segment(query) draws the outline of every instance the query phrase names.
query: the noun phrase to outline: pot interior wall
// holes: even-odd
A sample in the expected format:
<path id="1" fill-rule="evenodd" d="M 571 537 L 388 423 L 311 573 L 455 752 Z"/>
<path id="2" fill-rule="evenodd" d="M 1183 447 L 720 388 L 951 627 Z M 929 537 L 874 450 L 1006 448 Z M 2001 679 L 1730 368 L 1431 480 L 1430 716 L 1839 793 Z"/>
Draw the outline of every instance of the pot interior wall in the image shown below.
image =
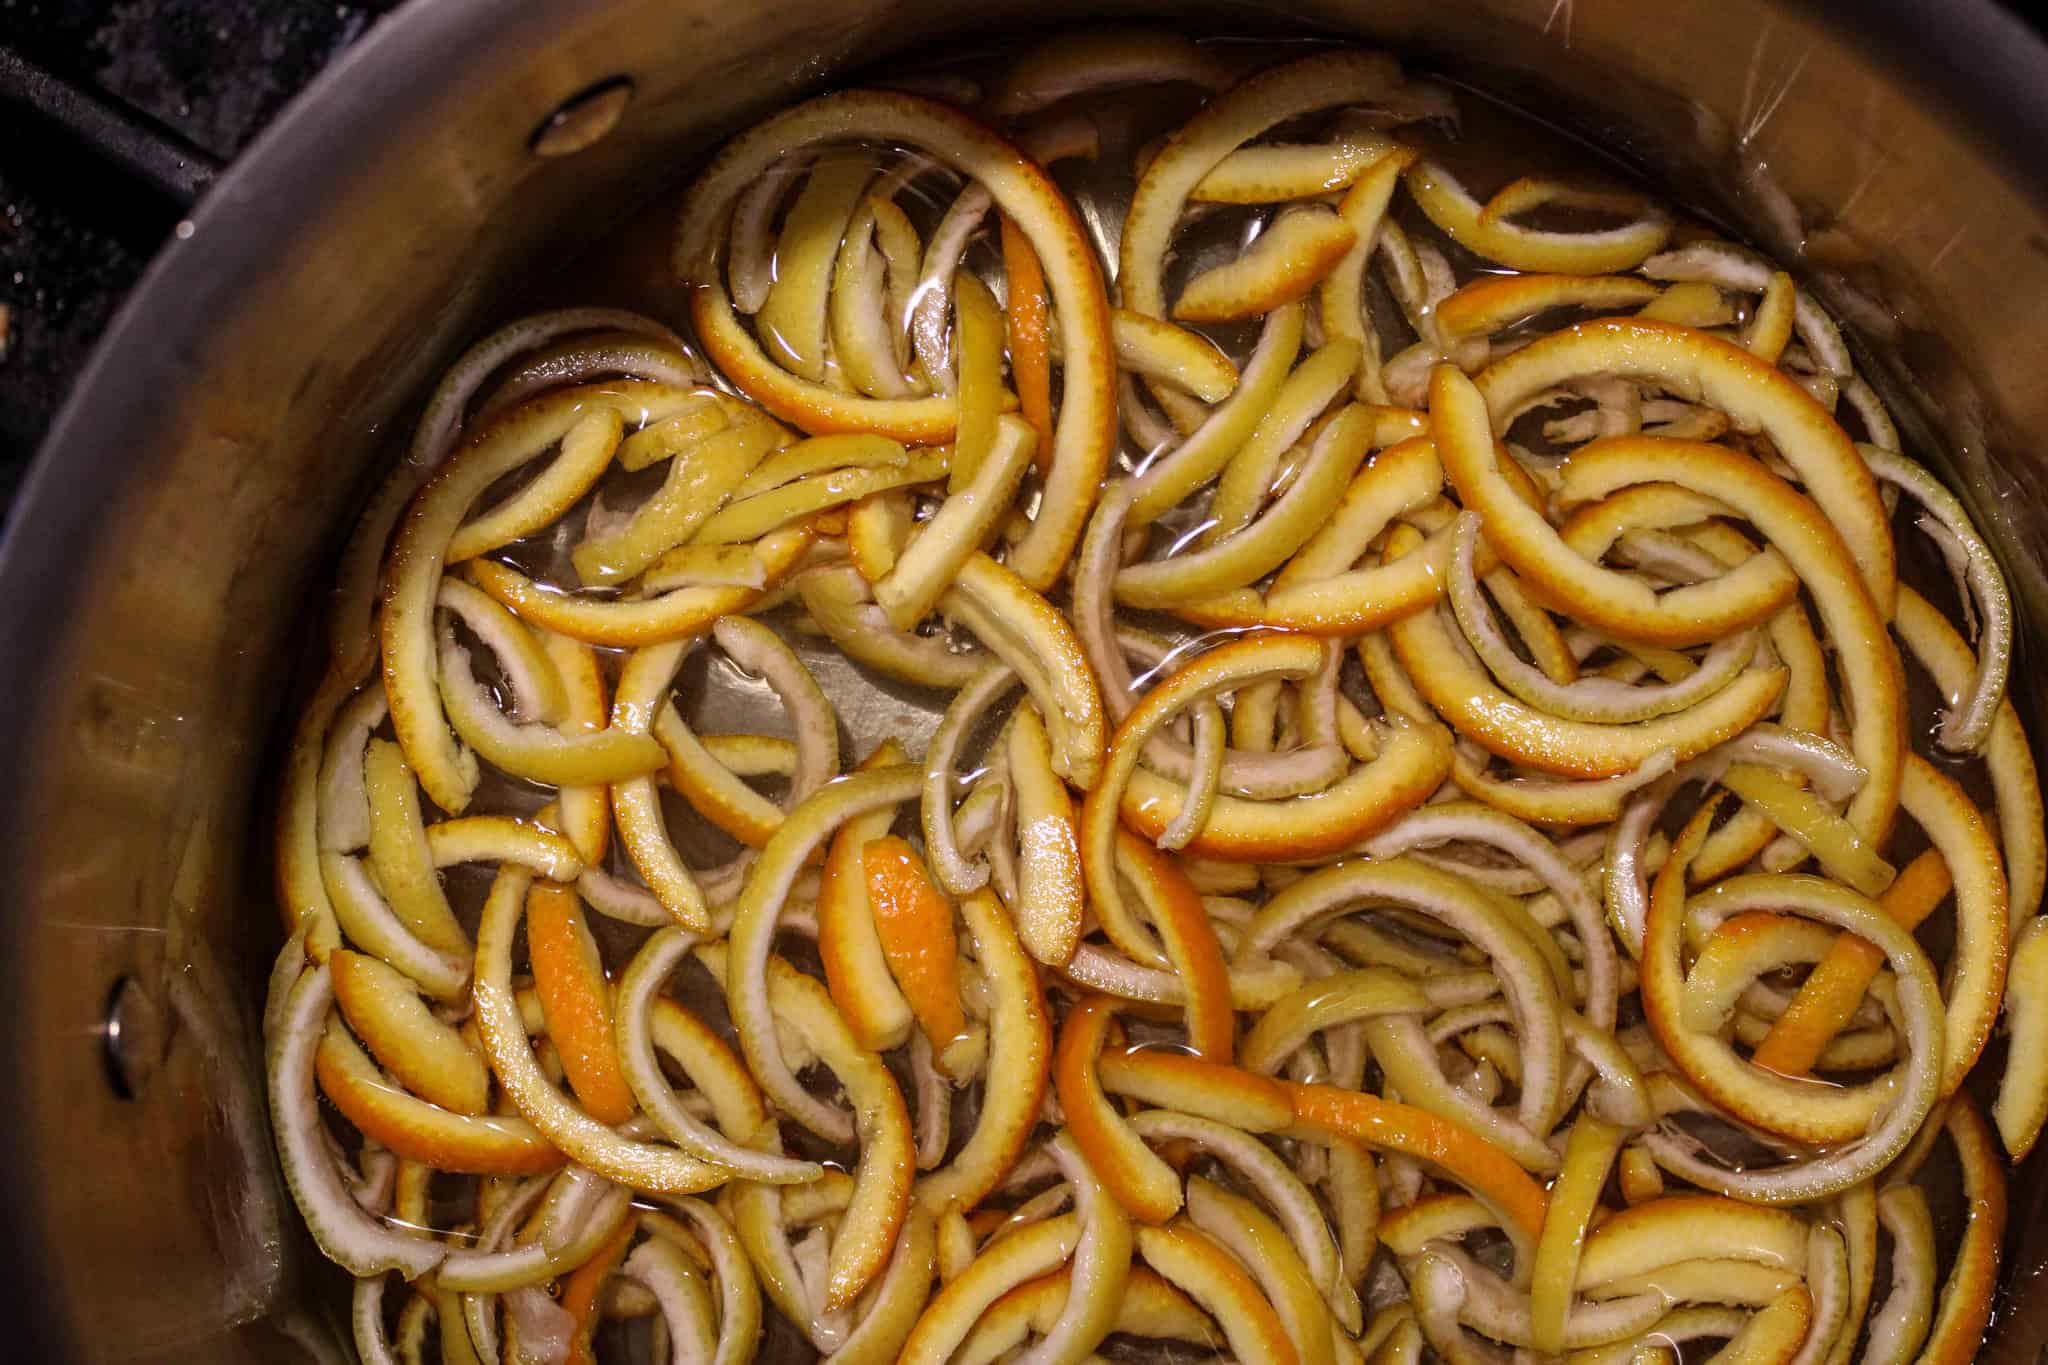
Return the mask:
<path id="1" fill-rule="evenodd" d="M 584 0 L 545 6 L 420 0 L 351 52 L 223 182 L 130 304 L 52 438 L 0 559 L 0 678 L 10 702 L 0 735 L 15 781 L 0 902 L 0 1003 L 14 1044 L 0 1053 L 0 1083 L 15 1105 L 0 1154 L 15 1231 L 8 1250 L 38 1359 L 276 1361 L 313 1341 L 332 1298 L 273 1169 L 256 1056 L 254 987 L 279 940 L 266 867 L 265 788 L 337 539 L 429 374 L 547 271 L 683 174 L 722 136 L 771 108 L 890 55 L 1117 11 L 1228 31 L 1328 31 L 1379 41 L 1592 136 L 1664 186 L 1789 258 L 1805 243 L 1807 279 L 1851 319 L 1929 459 L 1946 464 L 2003 555 L 2035 630 L 2048 625 L 2048 456 L 2014 435 L 2048 428 L 2048 234 L 2039 108 L 2011 101 L 1993 137 L 1970 133 L 1932 39 L 1910 77 L 1867 40 L 1911 46 L 1910 21 L 1888 6 L 1814 10 L 1753 0 L 1683 0 L 1651 8 L 1614 0 L 1315 0 L 1298 5 L 1030 4 L 675 4 L 670 0 Z M 529 151 L 528 133 L 570 95 L 620 75 L 636 87 L 621 125 L 585 152 L 551 161 Z M 1981 52 L 1987 97 L 2028 40 L 1972 6 L 1954 6 L 1945 32 Z M 125 1077 L 136 1098 L 120 1098 L 103 1065 L 103 1016 L 122 981 Z M 1999 1349 L 2031 1361 L 2041 1333 L 2021 1314 Z"/>

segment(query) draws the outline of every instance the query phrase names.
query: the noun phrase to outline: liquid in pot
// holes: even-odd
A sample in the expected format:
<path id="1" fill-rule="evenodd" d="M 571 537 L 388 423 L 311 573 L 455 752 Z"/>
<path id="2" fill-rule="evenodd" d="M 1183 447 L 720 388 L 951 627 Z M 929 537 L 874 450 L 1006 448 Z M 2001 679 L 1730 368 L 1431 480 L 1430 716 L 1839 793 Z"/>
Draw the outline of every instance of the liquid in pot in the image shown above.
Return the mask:
<path id="1" fill-rule="evenodd" d="M 2038 1032 L 2039 787 L 2004 686 L 2011 606 L 1967 514 L 1912 464 L 1836 328 L 1791 279 L 1532 121 L 1364 53 L 1102 33 L 907 77 L 900 92 L 823 98 L 736 140 L 700 177 L 456 367 L 342 569 L 329 674 L 308 709 L 280 807 L 287 946 L 268 1013 L 274 1107 L 293 1187 L 322 1247 L 360 1276 L 354 1321 L 364 1356 L 526 1358 L 996 1358 L 1036 1337 L 1048 1358 L 1489 1359 L 1509 1347 L 1576 1358 L 1888 1358 L 1973 1345 L 1989 1317 L 2006 1177 L 2048 1108 L 2037 1048 L 1973 1067 L 2004 1005 L 2023 1042 Z"/>

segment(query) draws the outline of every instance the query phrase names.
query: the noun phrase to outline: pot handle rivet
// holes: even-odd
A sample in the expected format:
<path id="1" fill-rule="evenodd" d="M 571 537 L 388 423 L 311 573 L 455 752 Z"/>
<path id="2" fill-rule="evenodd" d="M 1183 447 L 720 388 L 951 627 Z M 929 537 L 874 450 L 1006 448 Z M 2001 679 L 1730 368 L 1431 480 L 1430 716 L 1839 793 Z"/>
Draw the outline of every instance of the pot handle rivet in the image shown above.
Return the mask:
<path id="1" fill-rule="evenodd" d="M 119 976 L 109 993 L 99 1038 L 109 1083 L 117 1096 L 125 1100 L 137 1100 L 155 1074 L 164 1053 L 165 1034 L 162 1010 L 132 975 Z"/>
<path id="2" fill-rule="evenodd" d="M 549 158 L 563 157 L 586 149 L 611 132 L 619 122 L 631 100 L 634 88 L 630 77 L 618 76 L 599 82 L 565 101 L 539 124 L 529 138 L 529 147 L 537 155 Z"/>

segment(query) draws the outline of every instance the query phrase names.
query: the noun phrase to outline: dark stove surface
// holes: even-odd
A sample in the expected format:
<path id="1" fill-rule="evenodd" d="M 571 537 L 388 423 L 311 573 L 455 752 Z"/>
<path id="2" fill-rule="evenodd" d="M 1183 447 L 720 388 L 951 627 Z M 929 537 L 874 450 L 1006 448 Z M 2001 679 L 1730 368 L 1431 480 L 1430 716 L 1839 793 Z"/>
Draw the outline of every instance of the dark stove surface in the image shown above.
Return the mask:
<path id="1" fill-rule="evenodd" d="M 0 508 L 5 506 L 33 451 L 114 310 L 214 171 L 238 154 L 297 91 L 398 0 L 0 0 Z"/>

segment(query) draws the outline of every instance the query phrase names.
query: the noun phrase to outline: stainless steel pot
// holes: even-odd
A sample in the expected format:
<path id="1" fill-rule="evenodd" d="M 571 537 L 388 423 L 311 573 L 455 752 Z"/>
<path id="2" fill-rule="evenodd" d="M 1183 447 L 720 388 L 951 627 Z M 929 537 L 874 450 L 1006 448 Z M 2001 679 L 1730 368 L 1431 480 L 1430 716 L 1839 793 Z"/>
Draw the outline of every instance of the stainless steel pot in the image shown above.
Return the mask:
<path id="1" fill-rule="evenodd" d="M 2048 47 L 1982 0 L 1666 0 L 1346 0 L 989 4 L 661 0 L 416 0 L 325 75 L 212 192 L 121 313 L 42 453 L 0 549 L 0 753 L 10 793 L 0 837 L 0 1163 L 4 1281 L 19 1290 L 8 1338 L 22 1360 L 244 1361 L 335 1358 L 308 1345 L 331 1297 L 274 1172 L 255 1065 L 253 988 L 278 939 L 266 868 L 264 780 L 323 574 L 359 493 L 422 380 L 531 278 L 683 172 L 718 138 L 775 105 L 893 55 L 1116 11 L 1221 29 L 1332 32 L 1378 41 L 1574 126 L 1780 255 L 1804 257 L 1810 281 L 1851 320 L 1927 456 L 1947 463 L 2005 557 L 2038 640 L 2048 623 L 2048 454 L 2032 439 L 2048 422 Z M 2037 1360 L 2048 1318 L 2011 1292 L 1986 1359 Z M 2045 1256 L 2029 1193 L 2016 1206 L 2012 1284 L 2038 1275 Z M 632 84 L 621 118 L 606 128 L 618 90 L 536 141 L 557 110 L 618 77 Z"/>

